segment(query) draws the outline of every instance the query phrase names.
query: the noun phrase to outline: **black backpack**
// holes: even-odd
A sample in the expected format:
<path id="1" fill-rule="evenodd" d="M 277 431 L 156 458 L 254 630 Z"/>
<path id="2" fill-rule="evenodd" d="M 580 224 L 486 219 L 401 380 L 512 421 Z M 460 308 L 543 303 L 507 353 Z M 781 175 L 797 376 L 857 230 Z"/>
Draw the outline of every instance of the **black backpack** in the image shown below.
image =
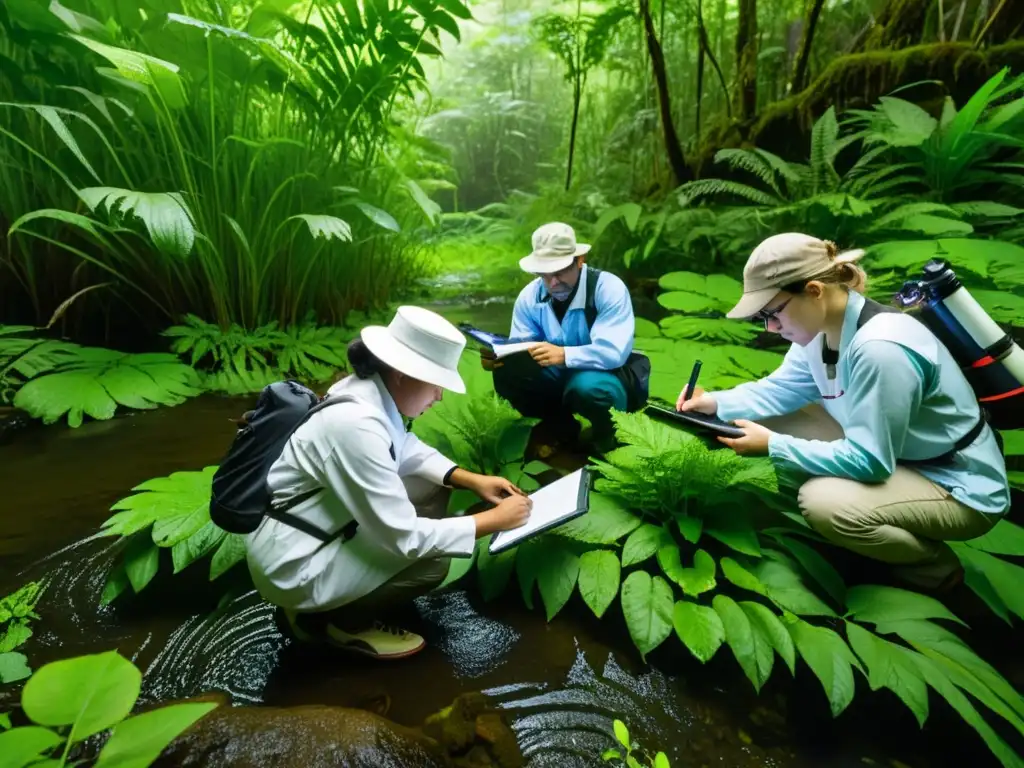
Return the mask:
<path id="1" fill-rule="evenodd" d="M 355 534 L 355 522 L 335 534 L 328 533 L 306 521 L 289 514 L 287 510 L 323 491 L 318 488 L 299 495 L 276 507 L 271 507 L 271 494 L 267 484 L 267 475 L 293 433 L 313 414 L 348 398 L 321 398 L 310 389 L 295 381 L 285 380 L 270 384 L 261 391 L 254 409 L 244 415 L 239 429 L 213 478 L 209 515 L 214 524 L 230 533 L 245 534 L 255 531 L 265 516 L 280 520 L 327 543 L 340 536 L 346 539 Z"/>

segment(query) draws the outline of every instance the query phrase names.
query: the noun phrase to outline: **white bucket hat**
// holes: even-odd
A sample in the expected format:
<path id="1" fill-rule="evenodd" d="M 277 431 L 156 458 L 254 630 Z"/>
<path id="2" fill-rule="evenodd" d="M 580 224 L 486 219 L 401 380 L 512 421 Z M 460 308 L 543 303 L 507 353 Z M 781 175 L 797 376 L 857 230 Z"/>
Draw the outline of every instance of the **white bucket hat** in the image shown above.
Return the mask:
<path id="1" fill-rule="evenodd" d="M 370 326 L 362 329 L 360 336 L 369 351 L 386 365 L 412 378 L 461 394 L 466 393 L 466 387 L 458 371 L 458 363 L 466 344 L 466 338 L 445 318 L 429 310 L 415 306 L 400 306 L 388 327 Z"/>
<path id="2" fill-rule="evenodd" d="M 591 247 L 589 244 L 577 243 L 574 230 L 570 225 L 559 222 L 551 222 L 540 227 L 533 233 L 532 240 L 533 251 L 518 262 L 524 271 L 534 274 L 547 274 L 559 271 L 569 266 L 576 257 L 588 253 Z"/>

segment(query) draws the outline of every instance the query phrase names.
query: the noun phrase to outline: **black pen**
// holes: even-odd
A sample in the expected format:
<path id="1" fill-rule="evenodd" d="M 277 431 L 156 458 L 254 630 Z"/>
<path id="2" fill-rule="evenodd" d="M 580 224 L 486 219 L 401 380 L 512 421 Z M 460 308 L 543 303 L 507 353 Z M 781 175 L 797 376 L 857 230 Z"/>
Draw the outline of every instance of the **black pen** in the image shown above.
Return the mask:
<path id="1" fill-rule="evenodd" d="M 684 391 L 684 396 L 683 400 L 686 401 L 692 398 L 702 364 L 701 360 L 696 360 L 687 385 Z"/>

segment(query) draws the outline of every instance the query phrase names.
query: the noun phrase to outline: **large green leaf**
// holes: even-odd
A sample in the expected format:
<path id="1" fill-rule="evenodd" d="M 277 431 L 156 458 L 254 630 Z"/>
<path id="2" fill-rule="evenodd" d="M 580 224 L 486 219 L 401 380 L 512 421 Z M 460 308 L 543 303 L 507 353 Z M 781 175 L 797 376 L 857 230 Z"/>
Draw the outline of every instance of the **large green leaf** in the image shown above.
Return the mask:
<path id="1" fill-rule="evenodd" d="M 929 714 L 927 687 L 907 649 L 881 638 L 852 622 L 847 622 L 847 635 L 850 645 L 866 666 L 871 689 L 889 688 L 913 713 L 922 728 Z"/>
<path id="2" fill-rule="evenodd" d="M 792 639 L 779 617 L 768 607 L 760 603 L 749 601 L 744 601 L 739 604 L 748 617 L 755 635 L 755 640 L 759 636 L 772 648 L 776 651 L 785 662 L 791 673 L 795 674 L 796 653 Z"/>
<path id="3" fill-rule="evenodd" d="M 104 208 L 114 217 L 130 213 L 142 222 L 155 246 L 162 252 L 182 258 L 189 255 L 193 248 L 196 236 L 192 213 L 179 193 L 148 193 L 110 187 L 91 187 L 78 190 L 79 196 L 93 212 Z"/>
<path id="4" fill-rule="evenodd" d="M 1002 559 L 957 542 L 951 542 L 950 545 L 964 565 L 968 584 L 985 597 L 985 587 L 989 587 L 999 601 L 999 605 L 1003 606 L 1018 617 L 1024 618 L 1024 590 L 1020 590 L 1020 584 L 1024 583 L 1024 568 Z"/>
<path id="5" fill-rule="evenodd" d="M 756 531 L 750 521 L 744 515 L 727 513 L 705 521 L 704 532 L 717 539 L 731 548 L 741 553 L 756 557 L 760 556 L 761 550 Z"/>
<path id="6" fill-rule="evenodd" d="M 549 621 L 562 609 L 574 591 L 580 571 L 580 558 L 566 547 L 550 546 L 547 555 L 537 568 L 536 575 L 537 582 Z"/>
<path id="7" fill-rule="evenodd" d="M 716 585 L 716 565 L 714 559 L 701 548 L 694 553 L 693 567 L 682 567 L 679 548 L 674 544 L 659 548 L 657 554 L 657 559 L 660 566 L 667 577 L 680 586 L 685 594 L 694 597 L 714 589 Z"/>
<path id="8" fill-rule="evenodd" d="M 758 692 L 770 675 L 774 657 L 772 648 L 760 633 L 756 634 L 748 616 L 740 606 L 730 597 L 720 594 L 715 596 L 712 602 L 713 607 L 721 619 L 724 628 L 726 641 L 745 674 Z"/>
<path id="9" fill-rule="evenodd" d="M 125 354 L 99 349 L 84 349 L 77 361 L 61 366 L 61 370 L 34 378 L 20 389 L 14 399 L 14 405 L 50 425 L 66 414 L 70 427 L 81 426 L 84 414 L 96 419 L 112 419 L 119 404 L 135 410 L 177 405 L 201 392 L 198 376 L 192 368 L 182 363 L 172 354 Z"/>
<path id="10" fill-rule="evenodd" d="M 185 703 L 162 707 L 127 719 L 115 726 L 109 740 L 104 744 L 94 768 L 148 768 L 172 741 L 198 720 L 218 706 L 216 703 L 201 702 L 197 703 Z"/>
<path id="11" fill-rule="evenodd" d="M 136 535 L 131 539 L 124 555 L 124 567 L 130 583 L 135 593 L 140 592 L 152 579 L 156 575 L 159 565 L 159 549 L 147 535 Z"/>
<path id="12" fill-rule="evenodd" d="M 863 672 L 861 664 L 841 636 L 829 629 L 814 626 L 800 619 L 785 624 L 801 656 L 812 670 L 821 683 L 828 699 L 833 717 L 836 717 L 844 711 L 854 697 L 855 687 L 852 667 L 856 667 Z"/>
<path id="13" fill-rule="evenodd" d="M 967 626 L 943 605 L 935 599 L 919 593 L 893 587 L 874 585 L 859 585 L 850 589 L 847 594 L 848 615 L 861 622 L 877 624 L 898 620 L 942 618 Z"/>
<path id="14" fill-rule="evenodd" d="M 835 601 L 839 605 L 844 605 L 846 598 L 846 587 L 842 578 L 832 565 L 816 550 L 804 543 L 791 537 L 780 535 L 776 535 L 772 537 L 782 546 L 786 548 L 807 572 L 811 576 L 816 580 Z"/>
<path id="15" fill-rule="evenodd" d="M 221 541 L 216 551 L 211 559 L 209 577 L 210 581 L 217 579 L 237 564 L 245 560 L 247 552 L 244 535 L 229 533 Z"/>
<path id="16" fill-rule="evenodd" d="M 15 682 L 27 678 L 31 675 L 31 670 L 27 663 L 27 657 L 21 653 L 8 651 L 10 652 L 0 652 L 0 684 L 5 684 Z"/>
<path id="17" fill-rule="evenodd" d="M 750 571 L 764 586 L 768 596 L 780 607 L 798 615 L 814 615 L 834 617 L 836 613 L 804 584 L 800 571 L 792 564 L 784 560 L 765 558 L 751 564 Z"/>
<path id="18" fill-rule="evenodd" d="M 30 725 L 10 729 L 0 732 L 0 752 L 3 756 L 3 768 L 22 768 L 36 762 L 43 754 L 49 752 L 62 743 L 61 737 L 53 731 L 39 726 Z"/>
<path id="19" fill-rule="evenodd" d="M 967 697 L 957 687 L 937 662 L 920 654 L 912 657 L 919 669 L 924 680 L 951 705 L 966 722 L 979 733 L 989 748 L 1005 768 L 1024 768 L 1024 761 L 993 729 L 975 708 Z"/>
<path id="20" fill-rule="evenodd" d="M 675 603 L 673 615 L 673 625 L 679 638 L 695 657 L 704 664 L 711 659 L 725 640 L 725 629 L 719 614 L 712 608 L 685 599 Z"/>
<path id="21" fill-rule="evenodd" d="M 589 512 L 553 530 L 556 535 L 570 538 L 590 544 L 612 544 L 637 529 L 642 523 L 641 519 L 627 510 L 618 501 L 607 495 L 595 491 L 590 494 Z"/>
<path id="22" fill-rule="evenodd" d="M 621 570 L 618 556 L 610 550 L 591 550 L 580 556 L 578 584 L 580 593 L 584 600 L 598 618 L 602 617 L 618 593 L 621 579 Z"/>
<path id="23" fill-rule="evenodd" d="M 119 500 L 110 508 L 117 513 L 104 521 L 100 536 L 125 536 L 144 530 L 152 525 L 152 540 L 160 547 L 172 547 L 197 533 L 210 522 L 209 509 L 212 479 L 217 467 L 212 466 L 200 471 L 175 472 L 168 476 L 149 480 L 132 489 L 137 493 Z"/>
<path id="24" fill-rule="evenodd" d="M 644 524 L 632 532 L 625 542 L 622 554 L 622 565 L 626 567 L 637 564 L 655 555 L 661 547 L 672 545 L 671 535 L 664 527 L 651 524 Z"/>
<path id="25" fill-rule="evenodd" d="M 738 301 L 743 292 L 742 285 L 733 278 L 721 274 L 703 275 L 691 272 L 679 271 L 663 275 L 659 280 L 659 287 L 669 292 L 658 295 L 658 302 L 667 309 L 691 313 L 699 313 L 711 311 L 725 313 Z"/>
<path id="26" fill-rule="evenodd" d="M 964 542 L 969 546 L 979 550 L 993 554 L 1015 556 L 1024 556 L 1024 528 L 1003 519 L 996 523 L 990 531 L 984 535 Z"/>
<path id="27" fill-rule="evenodd" d="M 622 609 L 629 632 L 643 659 L 666 639 L 673 629 L 673 599 L 671 587 L 659 576 L 652 577 L 644 571 L 635 571 L 628 576 L 622 584 L 621 595 Z"/>
<path id="28" fill-rule="evenodd" d="M 699 341 L 718 342 L 732 344 L 743 344 L 752 342 L 760 332 L 755 326 L 724 318 L 711 318 L 682 315 L 672 315 L 660 320 L 661 333 L 668 339 L 690 339 Z"/>
<path id="29" fill-rule="evenodd" d="M 353 240 L 351 226 L 345 221 L 335 216 L 310 214 L 297 214 L 289 217 L 289 221 L 297 219 L 305 222 L 311 235 L 315 240 L 322 238 L 327 241 L 336 240 L 345 242 Z"/>
<path id="30" fill-rule="evenodd" d="M 131 82 L 152 88 L 159 96 L 159 100 L 169 108 L 176 109 L 184 107 L 188 101 L 179 74 L 179 67 L 173 63 L 142 53 L 101 43 L 79 35 L 68 34 L 68 37 L 79 42 L 105 58 L 114 66 L 120 76 Z"/>
<path id="31" fill-rule="evenodd" d="M 228 533 L 210 521 L 189 537 L 173 545 L 172 550 L 173 573 L 178 573 L 195 561 L 205 556 L 218 547 Z"/>
<path id="32" fill-rule="evenodd" d="M 138 669 L 115 651 L 100 653 L 52 662 L 40 667 L 26 684 L 22 694 L 22 706 L 27 716 L 36 723 L 53 727 L 70 726 L 69 741 L 77 742 L 106 729 L 123 720 L 130 712 L 140 692 L 141 675 Z"/>
<path id="33" fill-rule="evenodd" d="M 480 548 L 478 555 L 478 581 L 482 595 L 487 602 L 499 596 L 506 588 L 515 567 L 517 548 L 512 548 L 494 555 L 489 554 L 488 548 L 491 537 L 487 536 L 484 540 L 486 544 Z"/>

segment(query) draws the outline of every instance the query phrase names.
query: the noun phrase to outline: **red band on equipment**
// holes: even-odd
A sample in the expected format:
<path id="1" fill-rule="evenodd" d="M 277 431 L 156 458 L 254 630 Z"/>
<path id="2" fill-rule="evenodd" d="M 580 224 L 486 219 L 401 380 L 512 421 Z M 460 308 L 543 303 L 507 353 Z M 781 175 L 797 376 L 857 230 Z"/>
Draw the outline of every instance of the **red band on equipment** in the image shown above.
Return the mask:
<path id="1" fill-rule="evenodd" d="M 986 356 L 972 363 L 971 368 L 979 368 L 984 367 L 996 362 L 995 358 L 990 356 Z"/>
<path id="2" fill-rule="evenodd" d="M 979 398 L 979 402 L 989 402 L 996 401 L 1022 394 L 1024 394 L 1024 386 L 996 395 L 983 398 Z"/>

